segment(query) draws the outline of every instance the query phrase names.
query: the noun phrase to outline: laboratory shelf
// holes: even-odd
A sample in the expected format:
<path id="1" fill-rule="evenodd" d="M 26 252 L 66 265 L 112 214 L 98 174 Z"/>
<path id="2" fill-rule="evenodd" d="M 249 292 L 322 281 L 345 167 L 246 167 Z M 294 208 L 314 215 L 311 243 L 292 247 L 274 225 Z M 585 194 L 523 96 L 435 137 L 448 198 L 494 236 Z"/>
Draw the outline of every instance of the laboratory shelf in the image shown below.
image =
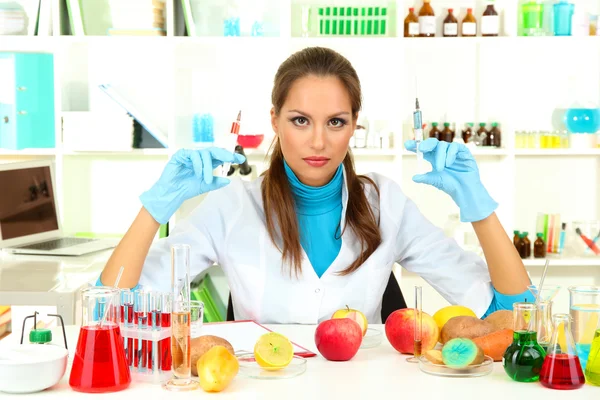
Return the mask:
<path id="1" fill-rule="evenodd" d="M 473 149 L 470 149 L 472 154 L 475 156 L 506 156 L 509 154 L 508 150 L 500 148 L 477 148 Z M 403 150 L 402 155 L 405 156 L 415 156 L 415 153 L 407 151 L 408 150 Z"/>
<path id="2" fill-rule="evenodd" d="M 515 155 L 518 156 L 600 156 L 600 148 L 595 149 L 590 149 L 515 149 Z"/>
<path id="3" fill-rule="evenodd" d="M 394 149 L 362 148 L 352 148 L 351 150 L 354 157 L 394 157 L 398 155 L 398 150 Z M 244 152 L 247 157 L 255 159 L 258 158 L 264 158 L 268 155 L 265 149 L 260 148 L 258 149 L 244 149 Z"/>
<path id="4" fill-rule="evenodd" d="M 84 156 L 88 157 L 101 156 L 162 156 L 168 156 L 171 154 L 170 149 L 162 148 L 150 148 L 146 149 L 135 149 L 119 151 L 71 151 L 69 150 L 63 151 L 63 155 L 68 156 Z"/>
<path id="5" fill-rule="evenodd" d="M 56 155 L 57 150 L 54 148 L 43 148 L 39 149 L 30 149 L 16 150 L 0 149 L 0 157 L 9 156 L 7 157 L 16 156 L 52 156 Z"/>
<path id="6" fill-rule="evenodd" d="M 549 268 L 556 267 L 568 267 L 583 266 L 600 267 L 600 257 L 590 257 L 568 258 L 558 258 L 548 257 L 549 261 Z M 526 267 L 545 267 L 545 259 L 526 259 L 522 261 Z"/>

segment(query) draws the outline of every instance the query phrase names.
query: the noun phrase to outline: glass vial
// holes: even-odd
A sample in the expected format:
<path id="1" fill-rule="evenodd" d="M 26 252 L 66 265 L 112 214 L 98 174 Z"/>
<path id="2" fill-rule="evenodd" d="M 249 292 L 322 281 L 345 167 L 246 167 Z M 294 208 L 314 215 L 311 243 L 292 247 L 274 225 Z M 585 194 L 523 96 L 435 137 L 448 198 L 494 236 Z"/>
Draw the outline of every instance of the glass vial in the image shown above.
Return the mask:
<path id="1" fill-rule="evenodd" d="M 419 20 L 414 12 L 414 8 L 409 8 L 409 12 L 404 21 L 404 37 L 419 37 Z"/>
<path id="2" fill-rule="evenodd" d="M 429 0 L 424 0 L 424 3 L 419 12 L 419 35 L 422 37 L 435 37 L 436 29 L 436 25 L 435 14 Z"/>
<path id="3" fill-rule="evenodd" d="M 443 37 L 458 37 L 458 21 L 453 14 L 453 8 L 448 8 L 448 14 L 443 22 Z"/>

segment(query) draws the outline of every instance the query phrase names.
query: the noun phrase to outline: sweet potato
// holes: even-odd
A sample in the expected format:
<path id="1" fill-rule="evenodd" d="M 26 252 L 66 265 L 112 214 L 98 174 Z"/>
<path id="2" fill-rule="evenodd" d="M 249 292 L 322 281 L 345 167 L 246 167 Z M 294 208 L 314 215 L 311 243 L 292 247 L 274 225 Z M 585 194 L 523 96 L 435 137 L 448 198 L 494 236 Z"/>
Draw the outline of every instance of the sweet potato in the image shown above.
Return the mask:
<path id="1" fill-rule="evenodd" d="M 203 355 L 211 348 L 217 345 L 221 345 L 228 349 L 231 354 L 234 354 L 234 350 L 231 344 L 226 340 L 220 337 L 211 335 L 204 335 L 191 339 L 191 372 L 193 376 L 198 376 L 197 371 L 197 363 L 199 359 Z"/>
<path id="2" fill-rule="evenodd" d="M 513 330 L 509 329 L 502 329 L 481 337 L 473 339 L 474 342 L 483 349 L 485 355 L 491 357 L 495 361 L 501 361 L 506 350 L 513 340 Z"/>
<path id="3" fill-rule="evenodd" d="M 478 319 L 479 318 L 468 316 L 458 316 L 452 318 L 446 322 L 441 332 L 440 341 L 443 345 L 450 340 L 456 338 L 462 338 L 471 339 L 489 334 L 494 331 L 493 325 L 486 321 Z"/>
<path id="4" fill-rule="evenodd" d="M 506 329 L 512 330 L 514 325 L 513 316 L 513 312 L 509 310 L 498 310 L 485 318 L 484 320 L 492 324 L 496 331 Z"/>

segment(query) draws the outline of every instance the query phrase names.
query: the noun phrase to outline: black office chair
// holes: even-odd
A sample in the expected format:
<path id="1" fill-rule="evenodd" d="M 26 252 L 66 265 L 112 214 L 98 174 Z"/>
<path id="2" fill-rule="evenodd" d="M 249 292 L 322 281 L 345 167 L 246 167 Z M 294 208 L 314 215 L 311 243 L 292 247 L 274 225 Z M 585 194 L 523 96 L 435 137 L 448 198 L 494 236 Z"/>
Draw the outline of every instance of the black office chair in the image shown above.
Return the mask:
<path id="1" fill-rule="evenodd" d="M 407 308 L 407 306 L 397 280 L 392 272 L 382 298 L 382 305 L 381 314 L 382 322 L 384 323 L 390 314 L 399 309 Z M 234 321 L 235 319 L 233 309 L 231 293 L 229 296 L 227 310 L 227 321 Z"/>

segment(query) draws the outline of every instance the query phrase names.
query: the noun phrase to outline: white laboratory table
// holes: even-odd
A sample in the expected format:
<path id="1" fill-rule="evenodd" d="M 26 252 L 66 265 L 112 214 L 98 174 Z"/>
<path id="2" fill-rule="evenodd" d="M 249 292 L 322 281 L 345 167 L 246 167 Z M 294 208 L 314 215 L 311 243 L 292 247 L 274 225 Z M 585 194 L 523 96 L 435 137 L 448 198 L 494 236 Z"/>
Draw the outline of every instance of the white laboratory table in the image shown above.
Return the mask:
<path id="1" fill-rule="evenodd" d="M 470 399 L 542 399 L 546 400 L 559 399 L 600 399 L 600 387 L 587 385 L 577 390 L 567 392 L 548 389 L 537 383 L 516 383 L 506 375 L 500 362 L 494 363 L 494 371 L 487 376 L 475 378 L 452 378 L 432 376 L 421 372 L 418 365 L 405 362 L 408 356 L 399 354 L 389 344 L 383 334 L 383 343 L 377 347 L 360 350 L 354 358 L 347 362 L 330 362 L 320 356 L 309 358 L 306 371 L 303 375 L 284 380 L 258 380 L 238 375 L 224 391 L 219 393 L 205 393 L 201 390 L 184 393 L 168 393 L 158 385 L 134 382 L 124 391 L 101 395 L 102 399 L 163 398 L 186 398 L 191 399 L 206 398 L 233 399 L 328 399 L 427 399 L 461 400 Z M 66 331 L 70 354 L 69 366 L 63 378 L 57 385 L 42 392 L 26 396 L 30 398 L 48 398 L 75 399 L 92 396 L 72 391 L 68 384 L 71 363 L 78 336 L 79 327 L 69 326 Z M 315 352 L 314 338 L 315 326 L 307 325 L 265 325 L 271 329 L 286 335 L 293 341 Z M 62 334 L 55 329 L 53 335 L 53 342 L 63 346 Z M 21 336 L 14 334 L 0 342 L 0 346 L 12 341 L 18 343 Z M 22 395 L 9 395 L 0 393 L 2 399 L 23 399 Z M 384 331 L 383 324 L 371 327 Z"/>
<path id="2" fill-rule="evenodd" d="M 63 256 L 49 256 L 15 255 L 0 251 L 0 304 L 15 306 L 56 306 L 58 314 L 62 316 L 65 324 L 69 325 L 77 323 L 76 313 L 80 289 L 97 279 L 108 259 L 112 253 L 112 249 L 75 257 Z M 20 327 L 13 326 L 13 331 L 20 330 Z"/>

